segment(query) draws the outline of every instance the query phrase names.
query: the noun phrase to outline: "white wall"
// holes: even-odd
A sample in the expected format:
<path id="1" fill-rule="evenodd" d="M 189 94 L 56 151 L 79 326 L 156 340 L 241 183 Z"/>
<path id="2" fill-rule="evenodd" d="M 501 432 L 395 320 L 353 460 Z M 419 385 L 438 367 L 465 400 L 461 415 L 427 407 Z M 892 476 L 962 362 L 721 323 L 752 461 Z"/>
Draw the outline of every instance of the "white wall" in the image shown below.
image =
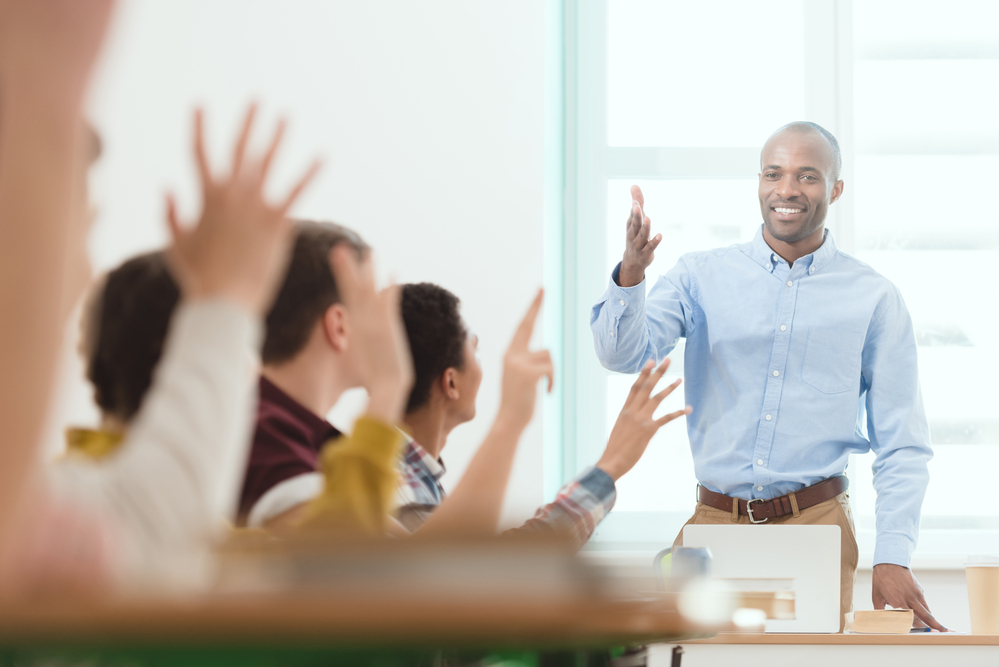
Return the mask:
<path id="1" fill-rule="evenodd" d="M 300 0 L 294 3 L 256 0 L 127 0 L 121 5 L 92 97 L 91 115 L 104 140 L 105 154 L 93 174 L 92 187 L 99 214 L 89 247 L 96 267 L 105 270 L 134 253 L 164 244 L 163 193 L 172 188 L 180 195 L 182 212 L 195 213 L 197 201 L 190 149 L 190 112 L 195 103 L 206 107 L 209 142 L 217 165 L 227 155 L 243 109 L 252 98 L 262 102 L 264 120 L 286 113 L 292 123 L 276 171 L 276 191 L 286 186 L 316 153 L 325 158 L 325 169 L 294 213 L 306 217 L 334 220 L 357 229 L 377 250 L 381 273 L 403 281 L 434 281 L 454 291 L 463 301 L 464 317 L 478 334 L 485 375 L 479 400 L 479 418 L 455 431 L 444 453 L 452 486 L 487 429 L 498 403 L 500 358 L 515 325 L 542 280 L 543 4 L 526 0 L 500 3 Z M 541 501 L 541 432 L 539 416 L 522 441 L 504 517 L 510 521 L 530 513 Z M 76 422 L 95 418 L 77 368 L 69 367 L 65 406 Z"/>

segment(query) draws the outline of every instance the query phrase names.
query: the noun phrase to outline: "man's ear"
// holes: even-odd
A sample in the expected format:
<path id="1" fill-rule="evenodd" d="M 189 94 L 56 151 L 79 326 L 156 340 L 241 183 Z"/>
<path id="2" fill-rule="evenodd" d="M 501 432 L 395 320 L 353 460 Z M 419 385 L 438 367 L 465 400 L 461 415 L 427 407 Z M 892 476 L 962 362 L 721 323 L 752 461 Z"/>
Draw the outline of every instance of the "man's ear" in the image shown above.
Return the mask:
<path id="1" fill-rule="evenodd" d="M 344 352 L 349 346 L 349 328 L 347 320 L 348 318 L 346 310 L 342 304 L 337 303 L 330 306 L 325 312 L 321 320 L 321 325 L 323 328 L 324 336 L 328 344 L 337 352 Z"/>
<path id="2" fill-rule="evenodd" d="M 844 180 L 837 180 L 834 184 L 831 194 L 830 200 L 830 204 L 831 204 L 838 200 L 842 194 L 844 187 Z"/>
<path id="3" fill-rule="evenodd" d="M 440 380 L 440 387 L 445 397 L 450 400 L 458 400 L 460 397 L 460 392 L 457 385 L 457 381 L 456 377 L 457 373 L 456 369 L 448 367 L 443 373 Z"/>

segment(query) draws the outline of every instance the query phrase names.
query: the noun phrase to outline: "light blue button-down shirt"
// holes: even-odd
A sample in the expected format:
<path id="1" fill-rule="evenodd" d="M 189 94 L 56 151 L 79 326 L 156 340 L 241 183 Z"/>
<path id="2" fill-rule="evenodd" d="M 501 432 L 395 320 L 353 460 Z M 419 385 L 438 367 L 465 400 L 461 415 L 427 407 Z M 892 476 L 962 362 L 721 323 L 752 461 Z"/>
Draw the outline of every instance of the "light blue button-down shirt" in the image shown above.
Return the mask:
<path id="1" fill-rule="evenodd" d="M 874 562 L 908 566 L 917 540 L 920 511 L 928 479 L 927 463 L 933 454 L 918 381 L 916 344 L 911 319 L 897 287 L 867 265 L 837 249 L 828 232 L 821 248 L 789 265 L 766 244 L 761 227 L 752 242 L 715 250 L 687 254 L 646 293 L 646 282 L 630 288 L 619 287 L 614 280 L 592 312 L 591 323 L 597 355 L 606 369 L 637 373 L 648 359 L 663 360 L 682 337 L 687 339 L 684 360 L 686 401 L 694 410 L 686 420 L 697 480 L 712 491 L 747 499 L 777 497 L 844 473 L 851 453 L 875 452 L 874 475 L 877 533 Z"/>

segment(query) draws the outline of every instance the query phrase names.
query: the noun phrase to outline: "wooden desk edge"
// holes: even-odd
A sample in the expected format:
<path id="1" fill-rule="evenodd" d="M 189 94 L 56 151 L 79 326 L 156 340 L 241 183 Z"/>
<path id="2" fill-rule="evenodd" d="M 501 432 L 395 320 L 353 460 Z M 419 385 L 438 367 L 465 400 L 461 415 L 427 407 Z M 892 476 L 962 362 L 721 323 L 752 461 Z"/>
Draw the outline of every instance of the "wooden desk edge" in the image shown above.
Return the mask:
<path id="1" fill-rule="evenodd" d="M 999 646 L 999 635 L 971 635 L 952 633 L 918 633 L 901 635 L 885 634 L 839 634 L 751 633 L 720 633 L 714 638 L 679 642 L 684 644 L 739 645 L 872 645 L 919 646 Z"/>

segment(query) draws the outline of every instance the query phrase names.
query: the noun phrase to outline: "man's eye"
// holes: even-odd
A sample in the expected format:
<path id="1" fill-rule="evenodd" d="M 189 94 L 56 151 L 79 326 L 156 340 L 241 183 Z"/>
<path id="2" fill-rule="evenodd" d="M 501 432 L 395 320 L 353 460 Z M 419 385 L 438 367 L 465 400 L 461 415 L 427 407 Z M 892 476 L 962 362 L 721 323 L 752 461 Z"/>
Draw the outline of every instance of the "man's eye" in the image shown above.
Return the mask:
<path id="1" fill-rule="evenodd" d="M 815 176 L 811 175 L 806 175 L 802 178 L 804 178 L 804 180 L 813 180 L 811 181 L 817 180 Z"/>
<path id="2" fill-rule="evenodd" d="M 767 178 L 776 178 L 777 176 L 777 174 L 773 172 L 768 172 L 770 173 L 766 173 L 765 176 Z"/>

